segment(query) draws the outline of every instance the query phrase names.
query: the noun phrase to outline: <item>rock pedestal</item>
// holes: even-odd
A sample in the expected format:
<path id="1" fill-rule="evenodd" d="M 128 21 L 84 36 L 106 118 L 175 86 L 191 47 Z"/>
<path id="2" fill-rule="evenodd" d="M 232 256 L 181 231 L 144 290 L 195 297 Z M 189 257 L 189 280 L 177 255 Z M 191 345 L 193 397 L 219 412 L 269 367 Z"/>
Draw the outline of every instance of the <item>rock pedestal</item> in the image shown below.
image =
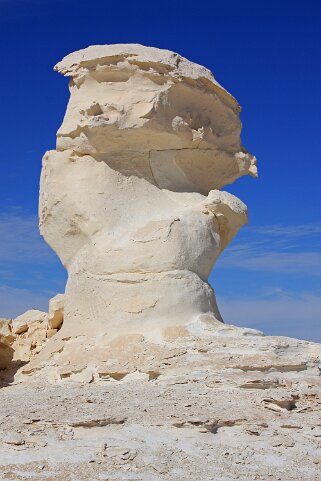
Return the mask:
<path id="1" fill-rule="evenodd" d="M 247 220 L 247 207 L 235 197 L 219 189 L 243 175 L 256 176 L 256 161 L 240 144 L 239 106 L 233 97 L 217 83 L 210 71 L 172 52 L 138 45 L 99 45 L 67 55 L 54 69 L 70 78 L 70 98 L 64 120 L 57 134 L 57 149 L 46 153 L 43 160 L 40 201 L 40 232 L 59 256 L 69 275 L 65 295 L 64 324 L 59 334 L 62 338 L 72 336 L 98 337 L 111 339 L 124 334 L 140 334 L 151 340 L 162 339 L 168 328 L 181 332 L 202 316 L 214 323 L 221 320 L 212 289 L 207 282 L 208 276 L 219 254 Z"/>
<path id="2" fill-rule="evenodd" d="M 41 234 L 58 255 L 69 273 L 64 300 L 63 324 L 59 332 L 54 333 L 35 361 L 26 367 L 26 372 L 32 372 L 40 366 L 55 366 L 53 376 L 59 379 L 76 375 L 90 380 L 116 371 L 116 376 L 136 370 L 149 374 L 154 368 L 148 360 L 151 354 L 162 360 L 173 347 L 164 345 L 178 338 L 205 334 L 220 325 L 222 321 L 208 277 L 217 258 L 247 219 L 247 208 L 239 199 L 219 189 L 243 175 L 256 176 L 256 160 L 243 147 L 240 140 L 239 106 L 233 97 L 217 83 L 210 71 L 172 52 L 136 45 L 107 45 L 91 47 L 71 54 L 56 65 L 55 69 L 70 78 L 70 98 L 63 122 L 57 134 L 57 149 L 44 154 L 39 209 Z"/>

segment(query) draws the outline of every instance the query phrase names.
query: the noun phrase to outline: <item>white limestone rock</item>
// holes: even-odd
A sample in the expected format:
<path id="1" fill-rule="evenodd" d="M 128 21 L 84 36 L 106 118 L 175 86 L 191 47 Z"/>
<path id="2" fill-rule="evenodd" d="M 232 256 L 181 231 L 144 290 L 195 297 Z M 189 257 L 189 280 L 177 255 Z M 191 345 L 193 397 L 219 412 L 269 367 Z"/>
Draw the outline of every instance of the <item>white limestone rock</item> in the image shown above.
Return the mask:
<path id="1" fill-rule="evenodd" d="M 31 309 L 12 320 L 12 332 L 15 334 L 21 334 L 27 331 L 33 323 L 45 323 L 42 325 L 46 326 L 48 319 L 48 313 L 34 309 Z"/>
<path id="2" fill-rule="evenodd" d="M 12 360 L 13 356 L 13 350 L 12 345 L 14 341 L 15 337 L 12 332 L 11 325 L 11 320 L 2 318 L 0 320 L 0 369 L 6 369 L 10 364 Z"/>
<path id="3" fill-rule="evenodd" d="M 12 334 L 15 336 L 11 346 L 11 354 L 10 363 L 8 363 L 6 367 L 11 367 L 11 360 L 15 363 L 24 363 L 30 361 L 35 355 L 39 353 L 44 346 L 46 341 L 46 334 L 48 327 L 48 313 L 34 309 L 31 309 L 12 320 L 11 324 Z"/>
<path id="4" fill-rule="evenodd" d="M 53 384 L 51 369 L 54 359 L 47 363 L 46 370 L 35 371 L 31 377 L 16 375 L 14 384 L 0 390 L 0 474 L 11 479 L 23 479 L 41 480 L 44 472 L 53 481 L 65 479 L 87 481 L 112 479 L 116 481 L 133 480 L 199 481 L 216 479 L 222 481 L 282 480 L 287 481 L 316 481 L 320 479 L 321 452 L 320 406 L 321 400 L 321 380 L 319 366 L 321 355 L 321 345 L 283 337 L 260 335 L 256 332 L 218 323 L 215 328 L 204 316 L 192 333 L 180 331 L 180 335 L 153 346 L 140 335 L 115 338 L 105 350 L 105 359 L 96 371 L 98 344 L 90 362 L 84 356 L 87 346 L 77 344 L 75 339 L 59 343 L 51 339 L 47 344 L 56 343 L 60 378 Z M 78 360 L 70 354 L 79 347 Z M 30 364 L 25 364 L 20 370 L 30 371 Z M 81 369 L 79 359 L 85 360 Z M 70 362 L 62 366 L 64 358 Z"/>
<path id="5" fill-rule="evenodd" d="M 235 99 L 218 84 L 209 70 L 191 62 L 175 53 L 139 45 L 103 45 L 91 47 L 69 55 L 56 65 L 56 70 L 70 77 L 70 98 L 63 122 L 57 134 L 57 150 L 47 152 L 43 159 L 39 212 L 41 234 L 58 255 L 69 273 L 65 296 L 64 323 L 54 340 L 77 336 L 90 346 L 98 335 L 100 345 L 120 335 L 141 334 L 151 340 L 162 339 L 167 328 L 184 327 L 202 315 L 209 315 L 213 323 L 221 320 L 212 289 L 207 282 L 208 276 L 219 254 L 247 220 L 247 207 L 235 197 L 219 189 L 243 175 L 256 176 L 256 160 L 243 147 L 240 140 L 241 123 L 239 117 L 239 107 Z"/>
<path id="6" fill-rule="evenodd" d="M 7 345 L 11 345 L 15 337 L 12 331 L 11 325 L 12 321 L 10 319 L 0 318 L 0 342 L 5 344 Z"/>
<path id="7" fill-rule="evenodd" d="M 64 294 L 57 294 L 56 296 L 49 300 L 49 312 L 48 325 L 49 329 L 56 329 L 60 328 L 63 322 L 64 310 Z"/>
<path id="8" fill-rule="evenodd" d="M 48 329 L 46 333 L 47 340 L 48 339 L 49 339 L 55 335 L 58 331 L 58 329 Z"/>
<path id="9" fill-rule="evenodd" d="M 55 66 L 55 70 L 71 78 L 70 87 L 71 95 L 63 123 L 57 134 L 57 151 L 71 150 L 81 155 L 93 155 L 97 162 L 103 161 L 113 169 L 125 175 L 135 175 L 146 179 L 158 187 L 181 192 L 200 192 L 207 195 L 210 189 L 219 189 L 242 175 L 257 175 L 256 160 L 242 146 L 240 139 L 241 123 L 239 117 L 240 109 L 235 99 L 219 85 L 209 70 L 188 60 L 173 52 L 139 45 L 98 45 L 70 54 Z"/>
<path id="10" fill-rule="evenodd" d="M 15 432 L 8 432 L 3 438 L 3 443 L 19 446 L 25 444 L 25 442 L 21 435 L 19 433 Z"/>

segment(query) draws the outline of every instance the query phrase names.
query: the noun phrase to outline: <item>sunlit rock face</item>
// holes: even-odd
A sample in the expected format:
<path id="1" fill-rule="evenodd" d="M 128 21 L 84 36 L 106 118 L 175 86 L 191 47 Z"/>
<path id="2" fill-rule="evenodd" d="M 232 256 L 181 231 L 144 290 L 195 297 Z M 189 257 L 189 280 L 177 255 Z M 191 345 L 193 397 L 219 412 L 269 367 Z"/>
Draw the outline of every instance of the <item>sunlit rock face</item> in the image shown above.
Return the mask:
<path id="1" fill-rule="evenodd" d="M 162 339 L 167 328 L 187 329 L 201 318 L 214 323 L 221 321 L 212 289 L 206 280 L 218 256 L 247 220 L 247 208 L 239 199 L 219 189 L 244 175 L 256 176 L 256 160 L 243 147 L 240 140 L 239 106 L 233 97 L 217 83 L 210 71 L 170 51 L 136 45 L 98 45 L 70 54 L 55 66 L 55 70 L 70 77 L 70 98 L 63 122 L 57 134 L 57 149 L 46 153 L 43 159 L 40 199 L 40 232 L 58 255 L 68 272 L 65 300 L 64 323 L 58 334 L 62 338 L 84 335 L 90 345 L 90 339 L 112 338 L 124 334 L 140 334 L 149 340 Z"/>

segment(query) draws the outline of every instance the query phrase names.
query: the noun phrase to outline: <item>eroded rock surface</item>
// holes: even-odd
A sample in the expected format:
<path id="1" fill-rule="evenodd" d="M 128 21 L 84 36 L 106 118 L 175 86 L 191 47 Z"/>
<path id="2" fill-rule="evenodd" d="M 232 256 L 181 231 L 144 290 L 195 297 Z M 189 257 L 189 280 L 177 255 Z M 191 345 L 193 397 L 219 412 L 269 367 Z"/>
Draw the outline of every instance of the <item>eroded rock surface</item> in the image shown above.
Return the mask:
<path id="1" fill-rule="evenodd" d="M 21 334 L 28 331 L 31 325 L 35 323 L 47 323 L 48 319 L 48 313 L 34 309 L 31 309 L 20 315 L 13 320 L 11 324 L 12 328 L 12 332 L 15 334 Z"/>
<path id="2" fill-rule="evenodd" d="M 64 294 L 58 294 L 49 301 L 49 313 L 33 309 L 29 310 L 13 319 L 0 319 L 0 381 L 11 376 L 23 365 L 32 360 L 43 349 L 50 338 L 57 334 L 63 322 L 64 306 Z"/>
<path id="3" fill-rule="evenodd" d="M 217 83 L 210 71 L 172 52 L 136 45 L 105 45 L 92 47 L 67 55 L 54 69 L 70 78 L 70 98 L 64 120 L 57 134 L 57 149 L 46 153 L 43 160 L 40 201 L 40 232 L 56 252 L 68 271 L 63 325 L 56 342 L 78 338 L 79 349 L 86 344 L 83 362 L 88 361 L 111 341 L 121 335 L 142 335 L 151 341 L 165 339 L 168 328 L 179 331 L 205 314 L 214 324 L 221 319 L 212 289 L 206 281 L 216 259 L 247 219 L 247 207 L 234 196 L 218 189 L 244 175 L 256 176 L 256 160 L 243 147 L 240 140 L 239 106 L 233 97 Z"/>
<path id="4" fill-rule="evenodd" d="M 13 351 L 12 345 L 15 337 L 12 332 L 11 325 L 11 320 L 2 318 L 0 320 L 0 369 L 6 369 L 10 364 L 12 362 L 14 350 Z"/>
<path id="5" fill-rule="evenodd" d="M 43 371 L 17 377 L 13 386 L 0 388 L 0 471 L 2 479 L 31 480 L 49 479 L 56 481 L 136 480 L 143 481 L 227 481 L 242 480 L 319 481 L 321 461 L 321 410 L 320 345 L 288 338 L 264 336 L 257 331 L 219 324 L 216 329 L 192 335 L 165 341 L 151 354 L 150 345 L 142 339 L 121 338 L 122 347 L 109 355 L 109 362 L 101 365 L 98 372 L 86 365 L 80 373 L 72 367 L 60 371 L 59 378 L 51 386 Z"/>
<path id="6" fill-rule="evenodd" d="M 54 298 L 50 299 L 49 304 L 49 312 L 48 325 L 50 329 L 55 330 L 59 329 L 62 326 L 64 318 L 64 294 L 57 294 Z"/>

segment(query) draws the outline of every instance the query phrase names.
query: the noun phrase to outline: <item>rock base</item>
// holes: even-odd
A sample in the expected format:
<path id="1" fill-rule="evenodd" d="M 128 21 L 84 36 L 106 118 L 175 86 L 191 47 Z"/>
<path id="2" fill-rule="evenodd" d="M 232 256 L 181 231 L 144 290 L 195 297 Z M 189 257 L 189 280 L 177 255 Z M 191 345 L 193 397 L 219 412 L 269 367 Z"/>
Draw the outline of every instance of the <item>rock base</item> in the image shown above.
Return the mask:
<path id="1" fill-rule="evenodd" d="M 2 420 L 0 442 L 0 471 L 3 479 L 98 480 L 164 480 L 168 481 L 241 480 L 299 480 L 316 481 L 320 479 L 321 453 L 321 411 L 320 345 L 288 338 L 264 336 L 258 331 L 220 324 L 206 331 L 203 325 L 193 326 L 194 334 L 177 336 L 173 331 L 166 342 L 151 346 L 142 338 L 128 338 L 125 346 L 119 338 L 110 349 L 110 361 L 103 367 L 89 363 L 78 371 L 72 366 L 53 366 L 28 373 L 28 363 L 17 372 L 14 383 L 0 389 L 0 416 Z M 54 384 L 48 386 L 48 375 Z"/>

